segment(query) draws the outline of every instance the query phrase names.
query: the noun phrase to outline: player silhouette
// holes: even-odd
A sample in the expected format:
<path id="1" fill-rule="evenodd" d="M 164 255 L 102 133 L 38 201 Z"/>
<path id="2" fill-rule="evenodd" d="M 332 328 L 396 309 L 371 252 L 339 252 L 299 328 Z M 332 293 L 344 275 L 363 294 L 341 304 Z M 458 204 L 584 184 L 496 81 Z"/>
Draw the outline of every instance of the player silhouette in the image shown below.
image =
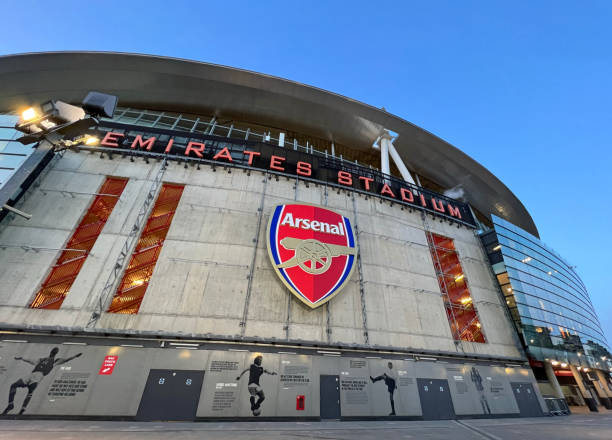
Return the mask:
<path id="1" fill-rule="evenodd" d="M 258 416 L 261 412 L 260 408 L 261 404 L 265 399 L 264 393 L 259 383 L 261 375 L 264 373 L 271 375 L 275 375 L 278 373 L 266 370 L 261 366 L 263 358 L 260 354 L 254 360 L 254 362 L 239 375 L 235 380 L 240 380 L 244 373 L 249 372 L 249 377 L 248 388 L 250 395 L 251 410 L 254 416 Z"/>
<path id="2" fill-rule="evenodd" d="M 474 367 L 472 367 L 470 375 L 471 375 L 471 379 L 480 395 L 480 399 L 481 405 L 485 414 L 491 414 L 491 410 L 489 406 L 488 401 L 486 397 L 482 378 L 478 370 Z"/>
<path id="3" fill-rule="evenodd" d="M 74 356 L 64 359 L 55 357 L 59 351 L 59 347 L 54 347 L 50 352 L 48 357 L 40 358 L 37 360 L 29 360 L 18 356 L 13 359 L 19 360 L 35 366 L 32 371 L 26 378 L 20 378 L 10 386 L 8 405 L 2 413 L 4 415 L 8 414 L 14 407 L 14 400 L 17 388 L 27 388 L 28 392 L 22 404 L 19 414 L 23 414 L 31 399 L 33 393 L 40 381 L 52 371 L 55 366 L 64 364 L 82 355 L 80 352 Z"/>
<path id="4" fill-rule="evenodd" d="M 397 381 L 395 371 L 393 370 L 393 366 L 392 362 L 388 362 L 386 371 L 382 375 L 375 377 L 370 376 L 372 383 L 382 380 L 384 380 L 386 386 L 387 386 L 389 394 L 391 407 L 391 411 L 390 416 L 396 416 L 394 401 L 394 392 L 397 387 Z"/>

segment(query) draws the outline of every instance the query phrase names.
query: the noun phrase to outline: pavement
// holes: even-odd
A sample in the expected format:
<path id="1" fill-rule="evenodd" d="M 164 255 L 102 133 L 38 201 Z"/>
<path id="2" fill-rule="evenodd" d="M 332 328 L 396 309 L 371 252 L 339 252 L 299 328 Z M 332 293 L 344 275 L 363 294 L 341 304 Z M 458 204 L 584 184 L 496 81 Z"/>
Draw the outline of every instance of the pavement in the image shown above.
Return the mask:
<path id="1" fill-rule="evenodd" d="M 161 439 L 184 440 L 198 439 L 215 440 L 275 440 L 279 439 L 298 440 L 308 439 L 341 440 L 363 440 L 368 439 L 393 440 L 397 439 L 456 440 L 541 440 L 545 439 L 566 440 L 612 440 L 612 411 L 608 413 L 534 418 L 499 419 L 472 419 L 445 421 L 367 421 L 349 422 L 333 421 L 311 422 L 198 422 L 194 423 L 172 422 L 132 422 L 5 420 L 0 420 L 0 439 L 17 440 L 81 440 L 88 439 L 154 440 Z"/>

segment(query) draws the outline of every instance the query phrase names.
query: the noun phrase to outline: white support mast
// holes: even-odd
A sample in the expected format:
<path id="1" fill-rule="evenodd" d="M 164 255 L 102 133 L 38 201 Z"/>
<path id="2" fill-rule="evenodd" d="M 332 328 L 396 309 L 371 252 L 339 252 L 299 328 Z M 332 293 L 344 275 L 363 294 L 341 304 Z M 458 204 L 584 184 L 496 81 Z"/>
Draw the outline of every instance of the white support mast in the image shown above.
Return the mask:
<path id="1" fill-rule="evenodd" d="M 376 140 L 373 144 L 373 149 L 380 149 L 381 153 L 381 171 L 386 174 L 390 174 L 389 156 L 390 154 L 401 175 L 404 180 L 414 185 L 417 185 L 394 146 L 393 143 L 399 136 L 393 136 L 389 130 L 384 129 L 383 132 Z"/>

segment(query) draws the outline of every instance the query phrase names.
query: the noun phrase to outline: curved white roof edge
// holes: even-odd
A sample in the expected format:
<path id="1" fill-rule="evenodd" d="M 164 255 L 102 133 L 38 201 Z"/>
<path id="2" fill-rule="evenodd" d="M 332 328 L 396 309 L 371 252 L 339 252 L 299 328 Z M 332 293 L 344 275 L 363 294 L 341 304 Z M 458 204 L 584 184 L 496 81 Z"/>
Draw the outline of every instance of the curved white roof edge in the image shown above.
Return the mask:
<path id="1" fill-rule="evenodd" d="M 537 229 L 530 215 L 519 199 L 496 177 L 484 167 L 454 146 L 429 132 L 399 117 L 364 103 L 324 90 L 285 79 L 236 68 L 182 59 L 149 55 L 109 52 L 68 51 L 19 54 L 0 56 L 0 110 L 13 110 L 49 99 L 58 99 L 78 103 L 90 89 L 117 95 L 122 106 L 190 113 L 206 113 L 300 132 L 368 151 L 383 127 L 401 135 L 394 144 L 403 160 L 415 171 L 448 188 L 461 184 L 467 201 L 484 214 L 492 213 L 539 237 Z"/>

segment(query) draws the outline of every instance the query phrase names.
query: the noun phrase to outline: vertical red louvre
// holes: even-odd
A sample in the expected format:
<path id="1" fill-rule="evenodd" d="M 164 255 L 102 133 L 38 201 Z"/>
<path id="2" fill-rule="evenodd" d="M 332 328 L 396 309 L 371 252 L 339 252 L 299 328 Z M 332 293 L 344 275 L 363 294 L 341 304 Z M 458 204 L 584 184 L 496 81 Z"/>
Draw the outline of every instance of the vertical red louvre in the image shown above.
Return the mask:
<path id="1" fill-rule="evenodd" d="M 132 254 L 129 264 L 107 312 L 126 314 L 136 314 L 140 307 L 168 231 L 184 188 L 183 185 L 163 184 L 161 190 L 137 244 Z"/>
<path id="2" fill-rule="evenodd" d="M 452 333 L 455 340 L 461 340 L 484 343 L 485 339 L 476 309 L 473 303 L 468 284 L 452 239 L 428 232 L 427 236 L 436 274 L 443 298 Z"/>
<path id="3" fill-rule="evenodd" d="M 66 249 L 60 255 L 54 266 L 30 305 L 30 308 L 59 309 L 104 226 L 124 189 L 128 180 L 124 178 L 107 177 L 85 215 L 65 247 Z"/>

